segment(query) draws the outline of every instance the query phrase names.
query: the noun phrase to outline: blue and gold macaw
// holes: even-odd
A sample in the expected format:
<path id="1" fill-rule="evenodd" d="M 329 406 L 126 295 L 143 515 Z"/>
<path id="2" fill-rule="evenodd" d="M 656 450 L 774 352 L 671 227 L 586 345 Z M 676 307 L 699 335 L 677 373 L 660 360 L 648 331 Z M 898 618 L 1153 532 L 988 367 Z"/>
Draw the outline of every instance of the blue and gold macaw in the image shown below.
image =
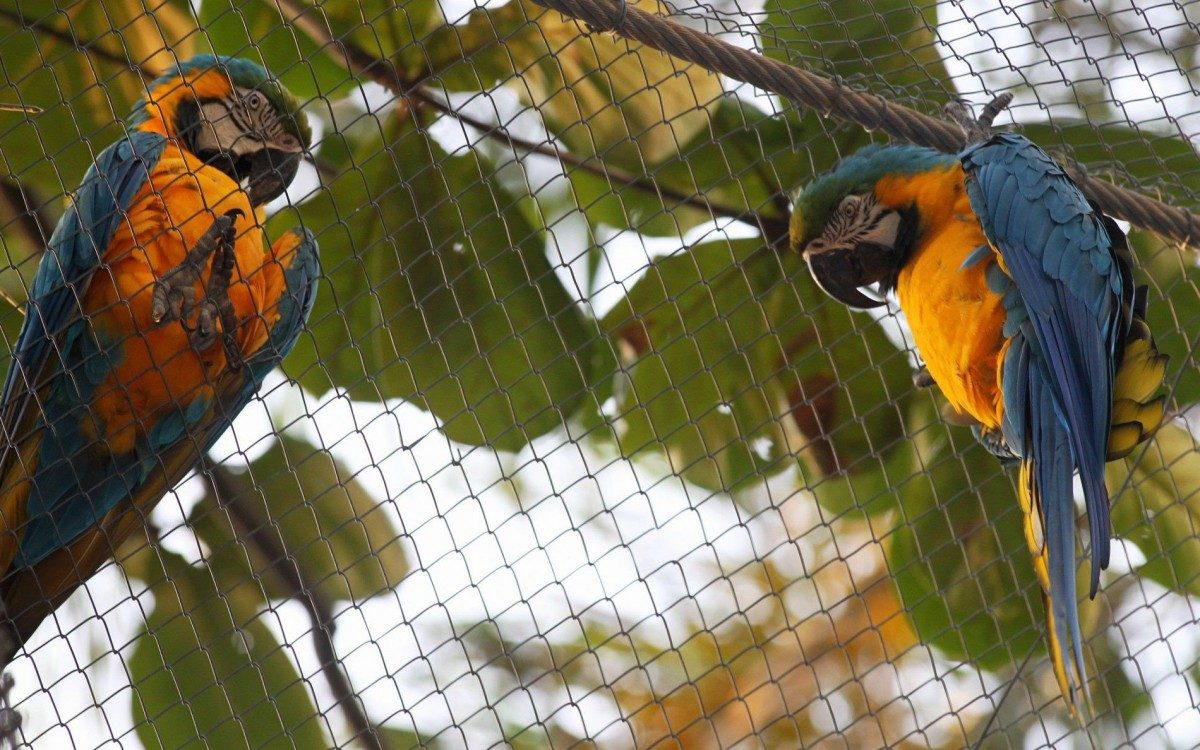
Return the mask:
<path id="1" fill-rule="evenodd" d="M 4 444 L 0 462 L 0 590 L 15 648 L 142 523 L 162 496 L 180 482 L 250 400 L 266 376 L 291 349 L 312 307 L 318 270 L 315 241 L 307 231 L 292 230 L 268 246 L 261 227 L 264 205 L 285 192 L 312 137 L 297 100 L 261 67 L 243 59 L 202 56 L 185 62 L 153 82 L 127 121 L 128 134 L 99 154 L 54 232 L 32 283 L 26 316 L 0 400 Z"/>
<path id="2" fill-rule="evenodd" d="M 859 289 L 877 283 L 881 292 L 895 291 L 929 375 L 957 411 L 973 418 L 982 443 L 1000 457 L 1019 462 L 1018 494 L 1024 511 L 1026 537 L 1046 602 L 1050 653 L 1057 680 L 1073 713 L 1088 694 L 1076 602 L 1073 475 L 1080 475 L 1090 530 L 1092 597 L 1110 557 L 1109 496 L 1104 483 L 1104 463 L 1125 455 L 1154 432 L 1163 418 L 1165 397 L 1158 396 L 1167 359 L 1158 353 L 1145 322 L 1145 288 L 1133 286 L 1129 249 L 1117 224 L 1094 208 L 1067 175 L 1046 153 L 1021 135 L 989 132 L 990 119 L 1006 99 L 970 130 L 975 140 L 957 156 L 908 145 L 868 146 L 805 188 L 795 201 L 789 244 L 805 256 L 815 281 L 831 296 L 857 309 L 885 305 Z"/>

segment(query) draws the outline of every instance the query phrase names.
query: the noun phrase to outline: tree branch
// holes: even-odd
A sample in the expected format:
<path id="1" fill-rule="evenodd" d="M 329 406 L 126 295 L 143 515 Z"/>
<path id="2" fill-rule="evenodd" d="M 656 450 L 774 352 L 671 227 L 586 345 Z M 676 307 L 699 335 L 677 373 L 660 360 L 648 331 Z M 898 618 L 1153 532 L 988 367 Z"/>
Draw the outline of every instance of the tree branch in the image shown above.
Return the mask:
<path id="1" fill-rule="evenodd" d="M 36 250 L 44 248 L 53 230 L 53 223 L 44 209 L 47 202 L 38 196 L 28 187 L 14 178 L 0 177 L 0 204 L 6 212 L 12 216 L 12 224 L 20 238 Z"/>
<path id="2" fill-rule="evenodd" d="M 220 506 L 229 512 L 239 538 L 256 548 L 269 565 L 269 569 L 292 597 L 304 605 L 313 624 L 312 632 L 322 671 L 340 707 L 359 740 L 372 750 L 388 750 L 385 736 L 369 719 L 360 698 L 354 690 L 343 665 L 337 655 L 332 638 L 335 627 L 332 607 L 320 592 L 317 583 L 308 580 L 302 567 L 287 550 L 279 537 L 273 532 L 275 525 L 271 519 L 264 516 L 245 498 L 226 468 L 204 459 L 204 473 Z"/>
<path id="3" fill-rule="evenodd" d="M 411 92 L 411 96 L 475 129 L 520 151 L 547 156 L 625 187 L 640 189 L 656 196 L 665 203 L 669 201 L 682 205 L 688 205 L 713 215 L 737 220 L 759 227 L 765 236 L 772 237 L 787 233 L 787 219 L 777 219 L 751 211 L 741 211 L 714 203 L 702 194 L 688 194 L 660 184 L 651 179 L 647 180 L 623 169 L 605 164 L 602 159 L 582 156 L 558 149 L 551 143 L 540 143 L 527 140 L 511 134 L 504 126 L 479 120 L 452 108 L 422 86 Z"/>
<path id="4" fill-rule="evenodd" d="M 8 21 L 22 30 L 35 31 L 88 54 L 114 64 L 134 70 L 145 80 L 152 80 L 156 74 L 146 70 L 141 66 L 131 61 L 124 55 L 111 51 L 95 40 L 80 40 L 71 33 L 56 28 L 39 20 L 28 19 L 18 12 L 0 7 L 0 18 Z"/>

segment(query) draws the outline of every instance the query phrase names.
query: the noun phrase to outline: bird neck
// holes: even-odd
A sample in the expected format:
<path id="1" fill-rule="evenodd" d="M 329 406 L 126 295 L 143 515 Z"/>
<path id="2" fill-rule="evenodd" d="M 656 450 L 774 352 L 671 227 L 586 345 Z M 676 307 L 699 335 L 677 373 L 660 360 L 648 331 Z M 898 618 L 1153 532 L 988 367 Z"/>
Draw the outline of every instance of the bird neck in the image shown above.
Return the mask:
<path id="1" fill-rule="evenodd" d="M 135 105 L 128 120 L 129 124 L 138 130 L 157 133 L 173 139 L 178 137 L 177 124 L 181 110 L 203 101 L 228 97 L 233 89 L 228 78 L 216 69 L 205 69 L 159 79 L 151 84 L 145 97 Z"/>
<path id="2" fill-rule="evenodd" d="M 901 211 L 915 211 L 916 220 L 914 243 L 920 245 L 927 234 L 945 226 L 956 217 L 971 214 L 970 203 L 965 188 L 962 166 L 956 160 L 946 167 L 908 175 L 887 175 L 880 179 L 875 186 L 875 195 L 880 204 Z"/>

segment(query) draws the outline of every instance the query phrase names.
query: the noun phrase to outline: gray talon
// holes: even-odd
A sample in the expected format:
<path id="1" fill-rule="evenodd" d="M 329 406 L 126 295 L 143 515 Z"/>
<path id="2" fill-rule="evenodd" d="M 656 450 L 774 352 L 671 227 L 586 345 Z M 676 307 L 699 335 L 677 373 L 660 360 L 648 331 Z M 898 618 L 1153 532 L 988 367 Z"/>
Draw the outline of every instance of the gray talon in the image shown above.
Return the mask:
<path id="1" fill-rule="evenodd" d="M 241 364 L 241 354 L 233 337 L 238 321 L 228 294 L 232 271 L 236 262 L 235 245 L 236 239 L 235 220 L 245 214 L 239 209 L 232 209 L 215 219 L 178 266 L 169 271 L 154 283 L 151 317 L 156 324 L 178 319 L 188 332 L 191 345 L 199 351 L 211 346 L 222 332 L 218 330 L 217 319 L 221 321 L 226 352 L 231 367 L 236 370 Z M 211 257 L 212 266 L 203 300 L 198 301 L 196 287 Z M 188 324 L 194 312 L 196 316 L 195 328 Z"/>
<path id="2" fill-rule="evenodd" d="M 177 285 L 181 278 L 168 276 L 155 282 L 153 296 L 151 316 L 154 323 L 160 323 L 166 320 L 178 319 L 182 316 L 185 306 L 189 308 L 195 302 L 195 292 L 192 286 Z"/>
<path id="3" fill-rule="evenodd" d="M 963 130 L 968 145 L 984 142 L 991 137 L 992 126 L 995 119 L 1012 101 L 1013 95 L 1007 92 L 1003 92 L 997 96 L 983 108 L 977 119 L 968 105 L 960 101 L 949 102 L 944 108 L 945 115 Z"/>
<path id="4" fill-rule="evenodd" d="M 211 299 L 206 298 L 198 305 L 197 325 L 190 333 L 189 338 L 194 348 L 201 350 L 206 349 L 214 343 L 217 334 L 216 325 L 217 312 L 216 306 Z"/>

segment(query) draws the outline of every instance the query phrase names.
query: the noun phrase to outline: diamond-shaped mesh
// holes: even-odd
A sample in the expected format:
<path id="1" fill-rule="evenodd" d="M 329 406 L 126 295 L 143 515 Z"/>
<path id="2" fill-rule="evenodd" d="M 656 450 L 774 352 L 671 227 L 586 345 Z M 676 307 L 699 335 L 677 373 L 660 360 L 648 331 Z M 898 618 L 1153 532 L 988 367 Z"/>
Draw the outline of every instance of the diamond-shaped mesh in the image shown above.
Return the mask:
<path id="1" fill-rule="evenodd" d="M 1192 746 L 1199 744 L 1200 455 L 1197 426 L 1200 291 L 1196 252 L 1165 227 L 1128 227 L 1137 283 L 1149 285 L 1148 321 L 1166 365 L 1167 420 L 1156 436 L 1107 468 L 1115 542 L 1098 598 L 1079 602 L 1093 707 L 1081 724 L 1068 711 L 1046 656 L 1046 617 L 1022 527 L 1015 472 L 987 453 L 937 390 L 913 384 L 922 361 L 897 304 L 855 314 L 820 292 L 787 237 L 794 193 L 845 156 L 888 137 L 527 1 L 115 0 L 0 3 L 0 102 L 18 106 L 0 113 L 0 330 L 15 363 L 0 409 L 0 594 L 15 630 L 0 737 L 37 746 L 661 747 Z M 1189 212 L 1200 211 L 1199 2 L 964 0 L 733 0 L 688 4 L 632 1 L 608 7 L 620 29 L 642 10 L 836 84 L 938 118 L 949 100 L 981 105 L 1003 90 L 1015 95 L 997 126 L 1020 131 L 1080 173 Z M 298 130 L 285 118 L 247 120 L 253 83 L 235 61 L 209 64 L 223 85 L 170 76 L 179 63 L 210 53 L 249 59 L 293 94 L 313 133 L 288 190 L 257 208 L 249 153 Z M 176 308 L 154 314 L 155 292 L 206 235 L 211 246 L 186 281 L 158 292 Z M 239 205 L 227 240 L 206 229 Z M 139 142 L 137 157 L 105 148 Z"/>

